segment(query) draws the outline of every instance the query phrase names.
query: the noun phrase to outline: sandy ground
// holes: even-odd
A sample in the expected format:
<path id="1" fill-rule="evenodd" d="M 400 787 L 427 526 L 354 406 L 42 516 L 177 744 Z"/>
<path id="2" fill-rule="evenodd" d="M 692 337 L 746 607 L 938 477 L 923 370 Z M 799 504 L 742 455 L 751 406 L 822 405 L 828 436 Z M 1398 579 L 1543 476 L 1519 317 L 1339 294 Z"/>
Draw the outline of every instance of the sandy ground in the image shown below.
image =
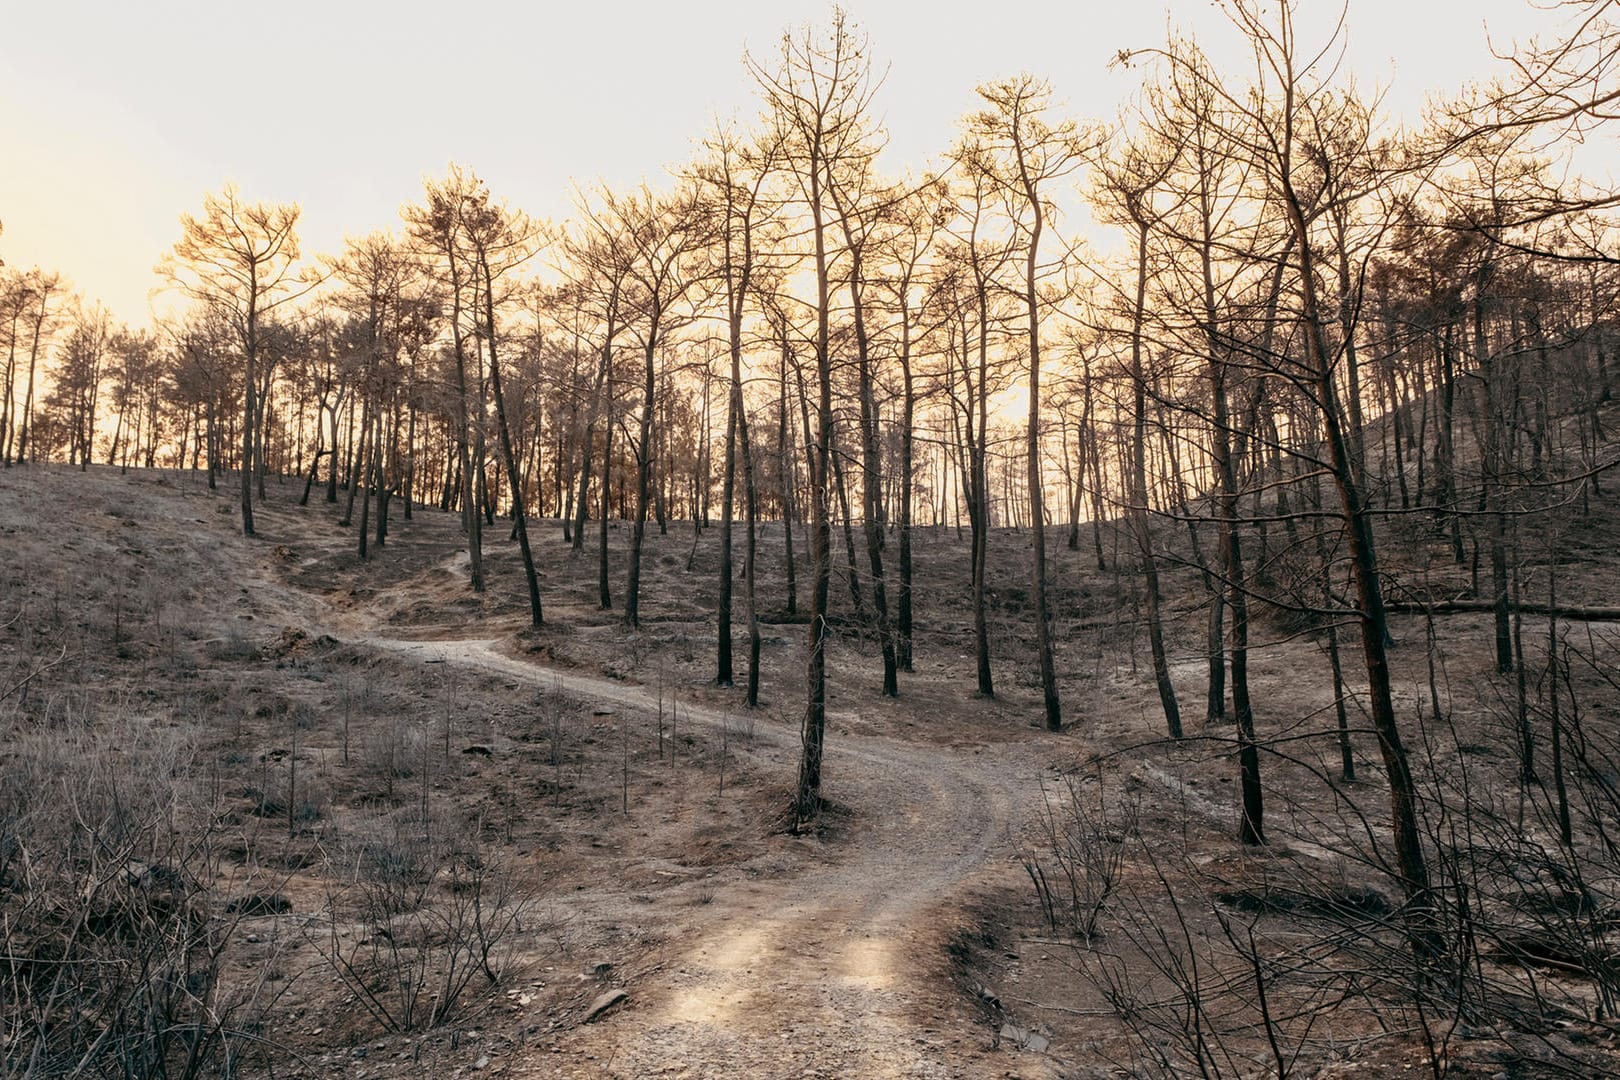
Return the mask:
<path id="1" fill-rule="evenodd" d="M 740 690 L 712 685 L 714 534 L 650 530 L 641 631 L 596 606 L 594 532 L 577 558 L 550 522 L 535 527 L 547 624 L 528 632 L 519 565 L 502 528 L 488 530 L 489 592 L 472 594 L 455 519 L 421 508 L 363 563 L 329 505 L 295 506 L 297 486 L 272 484 L 255 539 L 241 538 L 228 484 L 211 493 L 196 476 L 29 468 L 0 475 L 11 682 L 29 678 L 28 717 L 97 701 L 104 717 L 186 717 L 226 799 L 246 867 L 281 858 L 289 915 L 242 924 L 241 969 L 303 969 L 275 1005 L 287 1075 L 432 1076 L 479 1072 L 525 1077 L 1093 1077 L 1135 1073 L 1123 1031 L 1084 972 L 1085 952 L 1043 921 L 1024 864 L 1041 850 L 1044 814 L 1100 784 L 1106 808 L 1135 807 L 1139 850 L 1167 852 L 1241 892 L 1301 870 L 1321 879 L 1347 873 L 1334 834 L 1386 806 L 1371 739 L 1357 735 L 1358 785 L 1321 784 L 1336 763 L 1322 650 L 1284 625 L 1259 622 L 1252 682 L 1261 729 L 1288 749 L 1266 772 L 1276 838 L 1268 852 L 1242 852 L 1232 841 L 1236 780 L 1227 728 L 1202 724 L 1196 573 L 1166 571 L 1178 603 L 1173 668 L 1192 740 L 1165 746 L 1144 642 L 1132 631 L 1129 583 L 1093 570 L 1088 550 L 1056 552 L 1061 671 L 1071 731 L 1041 732 L 1032 664 L 1018 634 L 1025 537 L 993 537 L 998 700 L 975 696 L 963 591 L 966 550 L 947 529 L 918 537 L 919 667 L 893 702 L 880 698 L 873 649 L 834 582 L 844 617 L 832 647 L 825 818 L 818 833 L 791 837 L 777 828 L 797 765 L 804 626 L 783 610 L 780 540 L 767 532 L 762 560 L 763 708 L 744 710 Z M 321 920 L 335 852 L 378 814 L 405 815 L 415 798 L 540 881 L 543 926 L 519 936 L 506 981 L 484 1002 L 436 1031 L 380 1034 L 320 971 L 306 928 Z M 1346 1015 L 1327 1044 L 1304 1047 L 1324 1076 L 1428 1066 L 1403 1032 L 1373 1045 L 1378 1020 Z M 1446 706 L 1501 700 L 1485 657 L 1486 619 L 1460 615 L 1438 626 Z M 323 795 L 317 817 L 282 840 L 251 808 L 251 791 L 270 786 L 291 758 Z M 360 751 L 391 731 L 443 742 L 442 766 L 383 783 Z M 1394 659 L 1403 711 L 1421 717 L 1428 697 L 1429 655 L 1421 620 L 1399 619 Z M 1137 857 L 1119 887 L 1150 921 L 1166 916 L 1151 870 Z M 1435 553 L 1421 573 L 1438 594 L 1464 587 L 1463 572 Z M 1501 742 L 1500 709 L 1481 709 L 1479 743 Z M 311 726 L 288 751 L 285 718 L 303 707 Z M 611 533 L 613 587 L 623 588 L 623 534 Z M 1236 1073 L 1265 1069 L 1264 1047 L 1246 1047 Z M 592 1006 L 618 990 L 628 995 L 589 1023 Z"/>
<path id="2" fill-rule="evenodd" d="M 1028 816 L 1055 742 L 1010 708 L 998 723 L 1016 736 L 1004 745 L 955 716 L 914 737 L 930 703 L 924 695 L 894 716 L 867 717 L 865 691 L 834 693 L 825 770 L 831 807 L 819 833 L 794 837 L 775 831 L 798 758 L 798 715 L 791 702 L 800 625 L 774 626 L 769 689 L 779 705 L 748 714 L 736 695 L 691 680 L 705 658 L 625 662 L 626 631 L 587 603 L 555 603 L 545 630 L 525 643 L 510 633 L 525 621 L 509 594 L 470 598 L 453 521 L 422 509 L 365 565 L 349 553 L 353 532 L 330 527 L 328 507 L 293 508 L 283 488 L 258 510 L 258 538 L 235 536 L 234 502 L 188 478 L 95 471 L 83 477 L 49 469 L 8 473 L 0 497 L 10 535 L 27 536 L 28 506 L 54 499 L 59 485 L 75 493 L 67 545 L 75 566 L 51 588 L 88 607 L 112 590 L 152 596 L 203 646 L 320 641 L 388 665 L 376 676 L 409 687 L 416 676 L 454 685 L 467 714 L 499 709 L 484 698 L 570 700 L 580 726 L 597 725 L 609 750 L 621 722 L 643 739 L 663 712 L 692 759 L 669 804 L 617 815 L 610 771 L 583 809 L 590 833 L 561 841 L 581 848 L 549 886 L 557 920 L 571 928 L 564 961 L 610 955 L 612 975 L 588 981 L 556 976 L 559 957 L 538 949 L 527 966 L 535 997 L 555 1008 L 558 983 L 580 983 L 557 1015 L 517 1010 L 480 1033 L 487 1055 L 462 1047 L 441 1065 L 492 1057 L 492 1068 L 518 1076 L 1002 1076 L 1006 1067 L 981 1004 L 962 990 L 949 947 L 973 929 L 964 904 L 975 889 L 1016 872 L 1010 839 Z M 678 562 L 688 537 L 654 542 L 649 598 L 657 595 L 658 575 L 686 576 Z M 694 858 L 692 838 L 735 829 L 738 804 L 744 816 L 738 854 Z M 515 758 L 524 738 L 515 725 L 491 723 L 479 738 L 497 762 Z M 580 1002 L 619 986 L 630 997 L 594 1024 L 579 1024 Z M 717 745 L 731 772 L 730 807 L 715 811 L 716 755 Z M 307 1017 L 328 1006 L 309 981 L 290 997 Z M 117 561 L 119 582 L 74 580 L 78 572 Z M 142 685 L 151 673 L 121 671 L 115 661 L 96 677 Z M 263 665 L 250 677 L 260 691 L 286 676 L 279 665 Z M 306 741 L 306 755 L 334 736 L 329 712 Z M 520 814 L 534 819 L 553 813 L 542 796 Z M 40 537 L 22 563 L 51 559 Z M 511 571 L 496 541 L 491 576 Z M 657 632 L 676 640 L 692 628 L 684 624 Z M 1024 1075 L 1043 1075 L 1040 1061 L 1029 1059 Z"/>

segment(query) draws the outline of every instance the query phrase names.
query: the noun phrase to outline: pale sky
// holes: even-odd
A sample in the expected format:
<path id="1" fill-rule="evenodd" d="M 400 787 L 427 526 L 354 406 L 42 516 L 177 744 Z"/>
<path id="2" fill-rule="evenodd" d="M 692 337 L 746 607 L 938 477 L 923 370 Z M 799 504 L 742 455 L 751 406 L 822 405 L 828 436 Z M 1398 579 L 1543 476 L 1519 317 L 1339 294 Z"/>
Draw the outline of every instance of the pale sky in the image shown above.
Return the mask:
<path id="1" fill-rule="evenodd" d="M 247 199 L 299 202 L 304 255 L 337 250 L 344 236 L 398 225 L 398 206 L 419 196 L 424 175 L 441 176 L 451 160 L 470 166 L 504 199 L 536 216 L 567 218 L 574 182 L 629 186 L 688 159 L 713 116 L 755 112 L 752 84 L 741 63 L 745 50 L 768 59 L 787 26 L 826 19 L 831 7 L 820 0 L 716 0 L 438 3 L 274 0 L 270 3 L 82 0 L 0 0 L 0 258 L 11 266 L 56 268 L 131 324 L 146 323 L 153 267 L 179 235 L 178 214 L 199 208 L 204 193 L 234 179 Z M 869 34 L 877 67 L 888 72 L 876 103 L 890 133 L 885 169 L 923 168 L 948 146 L 979 82 L 1025 70 L 1049 78 L 1070 114 L 1111 119 L 1142 76 L 1106 68 L 1119 49 L 1162 44 L 1168 23 L 1193 32 L 1217 60 L 1232 37 L 1212 0 L 986 0 L 977 4 L 851 0 L 844 6 Z M 1532 33 L 1554 33 L 1562 18 L 1523 0 L 1350 0 L 1348 64 L 1363 87 L 1388 86 L 1388 108 L 1415 121 L 1424 98 L 1496 72 L 1485 33 L 1502 48 Z M 1315 43 L 1335 0 L 1301 0 L 1300 40 Z"/>

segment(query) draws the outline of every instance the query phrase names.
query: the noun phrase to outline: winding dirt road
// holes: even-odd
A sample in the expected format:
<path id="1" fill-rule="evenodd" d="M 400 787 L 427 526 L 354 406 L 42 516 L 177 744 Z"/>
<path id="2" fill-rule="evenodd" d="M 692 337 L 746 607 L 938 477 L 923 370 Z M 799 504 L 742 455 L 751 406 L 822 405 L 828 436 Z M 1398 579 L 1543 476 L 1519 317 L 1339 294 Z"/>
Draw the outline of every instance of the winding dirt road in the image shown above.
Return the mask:
<path id="1" fill-rule="evenodd" d="M 851 840 L 814 857 L 806 871 L 777 879 L 754 878 L 726 884 L 726 903 L 702 907 L 682 951 L 651 978 L 633 987 L 628 1008 L 569 1034 L 556 1051 L 509 1062 L 514 1076 L 973 1077 L 1005 1074 L 1007 1059 L 987 1056 L 988 1035 L 950 981 L 945 947 L 969 883 L 1003 869 L 1020 803 L 1038 789 L 1032 754 L 1003 754 L 991 748 L 968 751 L 848 734 L 829 739 L 825 771 L 841 806 L 855 818 Z M 404 640 L 366 633 L 365 643 L 417 662 L 445 663 L 624 708 L 654 710 L 657 698 L 648 688 L 556 669 L 506 655 L 490 640 Z M 760 765 L 789 775 L 797 754 L 797 732 L 762 724 L 749 750 Z M 724 716 L 693 706 L 689 721 L 719 730 Z M 1025 1057 L 1021 1076 L 1041 1072 Z"/>
<path id="2" fill-rule="evenodd" d="M 858 717 L 829 710 L 825 789 L 849 821 L 837 843 L 804 838 L 805 858 L 760 866 L 725 867 L 704 882 L 714 900 L 651 916 L 670 919 L 678 942 L 653 969 L 630 982 L 630 1001 L 597 1021 L 563 1033 L 553 1044 L 505 1053 L 490 1071 L 513 1077 L 959 1078 L 1056 1076 L 1051 1059 L 996 1050 L 979 1006 L 953 981 L 948 945 L 971 921 L 963 912 L 974 887 L 1016 871 L 1014 832 L 1033 815 L 1046 756 L 1041 740 L 959 747 L 845 731 Z M 526 686 L 651 715 L 660 706 L 654 690 L 508 654 L 501 638 L 468 637 L 468 628 L 411 627 L 409 638 L 386 633 L 388 612 L 412 598 L 425 579 L 392 587 L 344 610 L 303 589 L 292 592 L 266 572 L 268 608 L 309 628 L 416 662 L 490 674 Z M 797 722 L 757 721 L 751 740 L 733 749 L 766 775 L 793 776 L 800 748 Z M 682 698 L 680 722 L 720 730 L 730 717 Z M 569 898 L 573 906 L 624 906 L 612 881 Z M 428 572 L 460 580 L 462 552 Z"/>

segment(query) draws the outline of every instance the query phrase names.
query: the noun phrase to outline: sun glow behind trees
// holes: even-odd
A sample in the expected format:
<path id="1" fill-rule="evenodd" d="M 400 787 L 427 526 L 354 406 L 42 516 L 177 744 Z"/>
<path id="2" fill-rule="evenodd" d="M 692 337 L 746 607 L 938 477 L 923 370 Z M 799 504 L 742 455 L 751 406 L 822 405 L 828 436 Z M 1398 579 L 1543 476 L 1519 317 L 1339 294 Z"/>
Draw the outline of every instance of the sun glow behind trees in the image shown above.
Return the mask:
<path id="1" fill-rule="evenodd" d="M 179 219 L 158 269 L 177 306 L 143 332 L 126 329 L 56 273 L 0 267 L 0 493 L 53 492 L 28 473 L 43 461 L 153 470 L 142 486 L 91 476 L 54 553 L 77 546 L 104 499 L 115 533 L 161 523 L 169 539 L 238 479 L 242 530 L 232 568 L 330 597 L 254 606 L 361 640 L 223 673 L 234 685 L 286 665 L 289 709 L 243 707 L 242 720 L 287 720 L 286 838 L 349 851 L 338 829 L 299 822 L 305 681 L 342 682 L 342 761 L 348 767 L 350 696 L 346 679 L 328 676 L 391 642 L 413 666 L 380 670 L 414 696 L 422 635 L 453 635 L 432 658 L 500 677 L 464 700 L 451 679 L 448 707 L 487 725 L 506 845 L 544 867 L 534 799 L 508 799 L 536 730 L 506 723 L 507 710 L 549 711 L 552 813 L 563 813 L 565 748 L 556 698 L 510 698 L 565 663 L 643 686 L 617 694 L 614 798 L 580 784 L 569 812 L 630 822 L 633 712 L 656 683 L 659 811 L 691 803 L 665 756 L 667 688 L 699 691 L 719 737 L 723 800 L 730 739 L 768 724 L 781 828 L 816 829 L 829 797 L 886 846 L 848 846 L 813 904 L 793 900 L 823 872 L 820 844 L 783 880 L 777 942 L 801 962 L 793 992 L 774 995 L 791 1042 L 829 973 L 817 949 L 846 913 L 898 946 L 944 947 L 936 888 L 998 890 L 1022 795 L 1035 846 L 1019 853 L 1052 932 L 1071 936 L 1054 969 L 1099 991 L 1134 1039 L 1115 1059 L 1168 1077 L 1249 1071 L 1270 1052 L 1278 1076 L 1353 1066 L 1369 1051 L 1439 1072 L 1557 1052 L 1556 1072 L 1614 1053 L 1618 608 L 1556 599 L 1614 586 L 1620 191 L 1606 175 L 1572 179 L 1570 145 L 1611 140 L 1620 0 L 1580 0 L 1570 38 L 1518 50 L 1500 85 L 1471 88 L 1404 128 L 1359 87 L 1319 9 L 1224 0 L 1220 35 L 1171 34 L 1116 59 L 1134 88 L 1117 116 L 1087 119 L 1033 74 L 985 80 L 926 155 L 899 154 L 880 55 L 855 20 L 837 11 L 749 51 L 739 78 L 753 92 L 747 119 L 708 121 L 683 163 L 656 181 L 582 184 L 557 224 L 528 217 L 513 190 L 462 164 L 436 168 L 385 226 L 350 234 L 315 258 L 298 202 L 243 199 L 231 184 Z M 395 798 L 401 747 L 438 745 L 452 762 L 452 716 L 394 725 L 365 815 L 435 835 L 502 832 L 492 803 L 462 797 L 446 831 L 428 810 L 445 775 L 423 753 L 419 811 Z M 96 624 L 40 589 L 11 695 L 82 647 Z M 19 1016 L 83 1018 L 65 1029 L 91 1052 L 124 1025 L 73 1000 L 38 1012 L 38 964 L 7 982 Z M 146 679 L 193 685 L 190 657 L 234 657 L 238 611 L 220 652 L 182 651 L 173 621 L 127 656 Z M 277 754 L 233 754 L 260 785 L 199 777 L 257 835 Z M 92 540 L 116 592 L 112 645 L 123 636 L 126 589 L 152 545 Z M 775 845 L 727 858 L 710 883 L 784 869 Z M 695 926 L 724 935 L 771 904 L 753 890 Z M 43 552 L 59 531 L 13 498 L 21 550 Z M 123 519 L 120 492 L 163 487 L 166 510 Z M 333 956 L 341 926 L 370 916 L 327 893 Z M 1063 997 L 1092 1054 L 1100 1014 Z M 346 966 L 345 985 L 377 1020 L 380 999 Z M 161 608 L 218 592 L 150 594 L 151 630 Z M 885 995 L 939 964 L 895 965 Z M 798 720 L 798 768 L 773 754 Z M 901 909 L 847 894 L 910 894 Z"/>
<path id="2" fill-rule="evenodd" d="M 570 182 L 598 177 L 621 189 L 691 156 L 694 141 L 715 115 L 753 114 L 752 90 L 737 68 L 743 50 L 768 51 L 784 25 L 826 18 L 825 0 L 764 4 L 711 0 L 678 5 L 536 5 L 481 1 L 460 8 L 467 25 L 486 27 L 480 76 L 492 106 L 473 110 L 445 86 L 439 14 L 423 5 L 285 3 L 269 21 L 246 9 L 179 2 L 111 6 L 91 0 L 62 0 L 8 9 L 0 46 L 0 123 L 9 160 L 28 167 L 0 170 L 0 256 L 15 266 L 59 266 L 126 323 L 145 321 L 152 261 L 173 242 L 174 214 L 232 177 L 255 199 L 301 202 L 306 250 L 336 252 L 346 234 L 390 227 L 425 175 L 439 175 L 448 160 L 470 162 L 503 195 L 539 217 L 568 218 Z M 1214 51 L 1227 41 L 1218 7 L 1200 0 L 1109 6 L 1007 0 L 987 20 L 968 4 L 935 4 L 926 19 L 905 4 L 872 4 L 853 10 L 873 39 L 883 84 L 880 113 L 892 136 L 881 164 L 887 173 L 923 168 L 951 142 L 958 117 L 978 107 L 974 86 L 1024 69 L 1052 79 L 1058 100 L 1080 115 L 1105 117 L 1136 88 L 1137 76 L 1108 65 L 1119 50 L 1155 46 L 1171 28 L 1196 34 Z M 1493 73 L 1485 29 L 1501 51 L 1534 32 L 1555 34 L 1562 18 L 1519 2 L 1354 0 L 1347 65 L 1367 88 L 1388 86 L 1391 114 L 1416 123 L 1426 96 Z M 263 120 L 244 124 L 229 93 L 245 56 L 274 56 L 273 101 Z M 1301 36 L 1317 41 L 1336 4 L 1307 4 Z M 1243 61 L 1237 46 L 1215 54 L 1222 65 Z M 612 72 L 603 72 L 602 49 L 611 46 Z"/>
<path id="3" fill-rule="evenodd" d="M 1244 681 L 1249 577 L 1266 559 L 1246 560 L 1239 514 L 1259 514 L 1261 497 L 1318 499 L 1321 474 L 1337 485 L 1365 621 L 1381 620 L 1369 531 L 1364 431 L 1370 418 L 1427 401 L 1419 343 L 1399 325 L 1417 236 L 1451 234 L 1473 277 L 1448 284 L 1476 308 L 1465 338 L 1447 342 L 1490 370 L 1499 266 L 1516 256 L 1563 289 L 1585 287 L 1595 329 L 1612 247 L 1601 189 L 1571 204 L 1526 155 L 1532 135 L 1570 122 L 1540 98 L 1509 94 L 1421 129 L 1398 130 L 1341 73 L 1342 38 L 1233 2 L 1230 24 L 1209 51 L 1182 36 L 1119 57 L 1114 74 L 1143 84 L 1113 132 L 1071 118 L 1048 84 L 1032 76 L 985 82 L 927 173 L 887 172 L 896 140 L 871 42 L 843 12 L 746 55 L 753 120 L 724 126 L 664 182 L 584 187 L 564 225 L 543 228 L 501 201 L 511 194 L 458 165 L 407 203 L 394 230 L 347 241 L 327 281 L 298 261 L 297 204 L 245 202 L 231 185 L 185 218 L 162 277 L 194 305 L 164 323 L 167 413 L 118 447 L 84 435 L 128 428 L 129 395 L 113 395 L 117 417 L 86 416 L 109 335 L 95 306 L 78 305 L 54 345 L 63 396 L 46 398 L 44 437 L 31 431 L 34 375 L 57 318 L 44 277 L 8 276 L 8 384 L 19 457 L 108 458 L 240 471 L 243 530 L 252 534 L 252 488 L 271 473 L 342 476 L 365 557 L 374 495 L 377 546 L 385 542 L 389 497 L 460 512 L 468 538 L 471 587 L 483 589 L 482 531 L 509 512 L 526 559 L 533 623 L 543 618 L 526 521 L 554 517 L 577 550 L 594 516 L 600 604 L 639 626 L 644 530 L 710 520 L 718 494 L 727 552 L 721 623 L 730 629 L 730 538 L 740 482 L 748 516 L 808 528 L 811 632 L 806 741 L 818 757 L 825 717 L 820 663 L 835 561 L 853 607 L 881 643 L 884 692 L 895 693 L 909 653 L 909 562 L 884 559 L 893 525 L 904 553 L 915 508 L 931 526 L 970 526 L 979 692 L 994 696 L 983 556 L 994 527 L 1033 527 L 1030 591 L 1047 724 L 1062 722 L 1048 624 L 1044 525 L 1067 519 L 1071 548 L 1089 521 L 1099 567 L 1122 555 L 1104 551 L 1100 521 L 1130 511 L 1140 557 L 1151 565 L 1154 515 L 1193 516 L 1190 506 L 1212 498 L 1221 554 L 1202 565 L 1211 585 L 1211 716 L 1224 648 L 1244 754 L 1245 840 L 1261 841 L 1258 766 Z M 1509 456 L 1488 422 L 1486 506 L 1501 520 Z M 1592 280 L 1571 284 L 1564 263 L 1534 264 L 1551 247 L 1568 256 L 1573 228 L 1584 231 Z M 609 564 L 608 521 L 619 517 L 633 539 L 623 573 Z M 819 802 L 819 766 L 807 760 L 795 812 L 807 820 Z M 1082 242 L 1097 222 L 1124 226 L 1129 254 Z M 1489 546 L 1496 599 L 1507 595 L 1499 535 Z M 1527 52 L 1519 62 L 1565 75 L 1561 57 Z M 1542 309 L 1510 319 L 1514 337 L 1531 320 L 1548 348 Z M 732 680 L 728 633 L 716 681 Z M 1449 448 L 1435 470 L 1454 481 Z"/>

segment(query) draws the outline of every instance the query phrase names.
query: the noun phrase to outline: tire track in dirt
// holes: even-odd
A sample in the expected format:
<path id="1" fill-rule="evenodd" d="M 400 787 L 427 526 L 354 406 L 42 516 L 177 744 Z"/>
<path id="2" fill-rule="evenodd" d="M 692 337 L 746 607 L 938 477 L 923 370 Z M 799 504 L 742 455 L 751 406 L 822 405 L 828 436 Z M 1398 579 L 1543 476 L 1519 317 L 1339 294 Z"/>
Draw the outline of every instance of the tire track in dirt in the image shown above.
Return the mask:
<path id="1" fill-rule="evenodd" d="M 991 1074 L 991 1062 L 980 1060 L 986 1037 L 972 1028 L 972 1011 L 950 985 L 945 946 L 960 921 L 959 900 L 972 880 L 999 867 L 1021 800 L 1036 788 L 1034 755 L 985 746 L 971 751 L 837 733 L 838 717 L 829 716 L 827 791 L 850 818 L 845 841 L 812 853 L 804 871 L 774 880 L 737 881 L 723 903 L 683 910 L 685 942 L 657 973 L 631 988 L 634 1000 L 620 1013 L 564 1036 L 556 1052 L 513 1057 L 509 1070 L 517 1076 L 969 1077 Z M 657 710 L 657 695 L 647 688 L 529 662 L 501 652 L 497 640 L 400 639 L 367 632 L 361 642 L 408 660 L 452 664 L 625 709 Z M 748 753 L 763 767 L 791 777 L 798 751 L 798 731 L 767 723 L 758 725 Z M 682 721 L 719 729 L 729 718 L 711 709 L 682 703 Z"/>

